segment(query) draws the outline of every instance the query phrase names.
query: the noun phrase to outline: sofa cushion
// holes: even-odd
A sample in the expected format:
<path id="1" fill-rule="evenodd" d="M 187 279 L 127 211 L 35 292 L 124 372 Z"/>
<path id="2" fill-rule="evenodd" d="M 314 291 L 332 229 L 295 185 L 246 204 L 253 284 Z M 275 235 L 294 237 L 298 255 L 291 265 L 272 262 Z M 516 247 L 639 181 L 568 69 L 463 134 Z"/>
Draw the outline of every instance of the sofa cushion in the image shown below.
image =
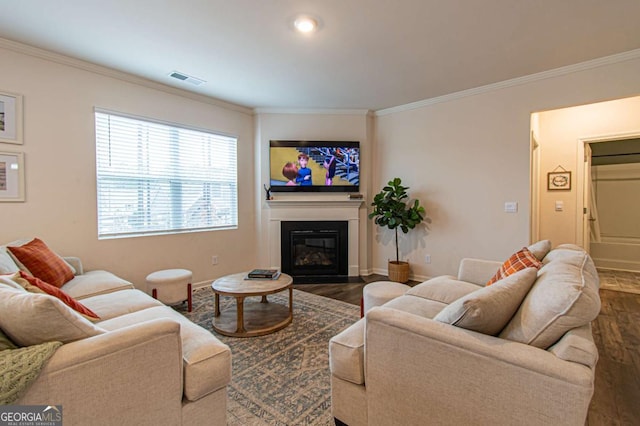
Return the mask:
<path id="1" fill-rule="evenodd" d="M 386 303 L 383 306 L 407 312 L 425 318 L 433 318 L 443 309 L 447 306 L 447 304 L 434 300 L 432 300 L 405 294 Z"/>
<path id="2" fill-rule="evenodd" d="M 109 272 L 101 270 L 92 270 L 76 276 L 62 287 L 62 290 L 76 299 L 81 300 L 85 298 L 101 294 L 105 294 L 125 289 L 133 289 L 134 287 L 131 283 Z"/>
<path id="3" fill-rule="evenodd" d="M 329 340 L 329 363 L 332 374 L 337 377 L 355 384 L 364 384 L 364 336 L 366 320 L 361 319 Z"/>
<path id="4" fill-rule="evenodd" d="M 19 268 L 11 256 L 7 252 L 5 246 L 0 246 L 0 274 L 11 274 L 19 271 Z"/>
<path id="5" fill-rule="evenodd" d="M 523 247 L 522 249 L 515 253 L 507 259 L 492 278 L 485 284 L 488 286 L 508 276 L 526 268 L 533 267 L 538 268 L 542 267 L 542 263 L 529 251 L 527 247 Z"/>
<path id="6" fill-rule="evenodd" d="M 231 380 L 231 354 L 230 349 L 207 330 L 193 323 L 172 309 L 166 306 L 157 306 L 121 316 L 99 323 L 100 327 L 111 331 L 152 319 L 167 318 L 177 321 L 180 325 L 180 334 L 182 342 L 182 352 L 184 364 L 184 396 L 189 400 L 194 401 L 208 394 L 226 386 Z"/>
<path id="7" fill-rule="evenodd" d="M 41 293 L 48 294 L 57 298 L 84 317 L 91 321 L 95 321 L 100 319 L 99 316 L 90 309 L 68 295 L 62 290 L 35 277 L 31 276 L 23 271 L 19 271 L 12 280 L 24 287 L 27 291 L 35 293 Z"/>
<path id="8" fill-rule="evenodd" d="M 66 343 L 101 334 L 105 331 L 97 327 L 56 298 L 46 294 L 39 294 L 0 287 L 0 328 L 17 344 L 23 346 L 33 345 L 51 341 L 59 341 Z"/>
<path id="9" fill-rule="evenodd" d="M 59 256 L 49 249 L 49 248 L 41 239 L 35 238 L 33 240 L 23 245 L 15 247 L 10 246 L 6 248 L 25 266 L 30 274 L 41 279 L 46 282 L 59 288 L 74 277 L 74 272 L 66 262 Z"/>
<path id="10" fill-rule="evenodd" d="M 434 320 L 490 335 L 497 335 L 505 326 L 514 315 L 536 278 L 537 274 L 537 268 L 526 268 L 498 281 L 490 286 L 483 287 L 453 302 L 435 316 Z"/>
<path id="11" fill-rule="evenodd" d="M 132 289 L 126 289 L 105 294 L 89 297 L 82 299 L 82 303 L 100 316 L 101 320 L 106 320 L 152 307 L 163 306 L 162 302 L 155 299 L 140 290 Z"/>
<path id="12" fill-rule="evenodd" d="M 8 275 L 0 275 L 0 287 L 15 289 L 22 291 L 26 291 L 23 287 L 12 279 L 15 275 L 15 273 Z"/>
<path id="13" fill-rule="evenodd" d="M 536 281 L 513 318 L 501 333 L 500 337 L 545 349 L 562 337 L 568 330 L 588 324 L 598 315 L 600 308 L 600 301 L 598 293 L 599 280 L 594 264 L 586 252 L 575 246 L 559 247 L 545 255 L 545 264 L 539 271 Z"/>
<path id="14" fill-rule="evenodd" d="M 528 246 L 527 249 L 539 260 L 543 260 L 546 255 L 548 254 L 551 249 L 551 242 L 548 240 L 542 240 Z"/>
<path id="15" fill-rule="evenodd" d="M 438 276 L 415 286 L 406 292 L 407 295 L 411 295 L 446 304 L 449 304 L 463 296 L 479 289 L 478 285 L 458 280 L 452 276 Z"/>
<path id="16" fill-rule="evenodd" d="M 560 340 L 547 350 L 561 359 L 582 364 L 591 368 L 595 368 L 598 358 L 598 351 L 594 341 L 590 323 L 573 329 L 565 333 Z"/>

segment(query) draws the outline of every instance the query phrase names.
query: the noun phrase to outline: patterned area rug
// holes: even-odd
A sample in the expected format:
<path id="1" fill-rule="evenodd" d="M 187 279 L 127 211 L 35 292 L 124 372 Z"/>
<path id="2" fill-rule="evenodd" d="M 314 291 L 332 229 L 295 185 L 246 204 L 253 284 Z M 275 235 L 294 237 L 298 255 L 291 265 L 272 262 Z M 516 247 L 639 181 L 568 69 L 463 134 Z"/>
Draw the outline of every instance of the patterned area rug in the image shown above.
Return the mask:
<path id="1" fill-rule="evenodd" d="M 175 308 L 192 321 L 209 330 L 231 348 L 233 363 L 232 381 L 229 390 L 227 421 L 229 425 L 333 425 L 330 407 L 330 375 L 328 363 L 328 343 L 330 338 L 359 319 L 359 306 L 296 290 L 293 294 L 294 321 L 284 329 L 270 335 L 248 338 L 237 338 L 222 336 L 212 330 L 211 323 L 213 316 L 214 297 L 210 289 L 204 288 L 193 291 L 193 312 L 187 313 L 185 305 Z M 288 304 L 288 294 L 285 292 L 269 296 L 270 303 Z M 236 302 L 224 296 L 221 300 L 221 310 L 230 307 Z"/>

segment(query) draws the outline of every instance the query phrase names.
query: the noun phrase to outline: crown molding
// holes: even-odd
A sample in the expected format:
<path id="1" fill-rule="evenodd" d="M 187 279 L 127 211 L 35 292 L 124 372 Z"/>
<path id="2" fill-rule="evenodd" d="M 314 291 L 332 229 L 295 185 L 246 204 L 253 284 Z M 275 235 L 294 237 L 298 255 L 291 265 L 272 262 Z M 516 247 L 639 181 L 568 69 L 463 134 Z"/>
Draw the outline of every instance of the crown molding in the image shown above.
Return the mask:
<path id="1" fill-rule="evenodd" d="M 373 111 L 366 109 L 343 109 L 317 108 L 265 108 L 254 108 L 254 114 L 305 114 L 328 115 L 354 115 L 365 116 L 371 114 Z"/>
<path id="2" fill-rule="evenodd" d="M 254 115 L 252 108 L 224 101 L 208 96 L 199 94 L 171 86 L 121 71 L 75 58 L 58 53 L 6 39 L 0 38 L 0 47 L 8 50 L 75 68 L 128 82 L 182 97 L 250 115 Z"/>
<path id="3" fill-rule="evenodd" d="M 411 103 L 374 111 L 367 109 L 295 108 L 252 108 L 228 102 L 209 96 L 200 94 L 171 86 L 111 68 L 32 46 L 6 39 L 0 38 L 0 47 L 8 50 L 113 78 L 139 85 L 230 110 L 250 115 L 259 114 L 298 114 L 381 116 L 416 109 L 436 104 L 499 90 L 551 78 L 640 58 L 640 49 L 633 50 L 542 72 L 448 94 Z"/>
<path id="4" fill-rule="evenodd" d="M 424 100 L 389 108 L 378 110 L 374 112 L 375 116 L 382 116 L 405 111 L 421 108 L 427 106 L 450 101 L 481 94 L 551 78 L 562 76 L 569 74 L 636 59 L 640 58 L 640 49 L 633 50 L 592 60 L 566 66 L 546 71 L 478 87 L 448 94 Z"/>

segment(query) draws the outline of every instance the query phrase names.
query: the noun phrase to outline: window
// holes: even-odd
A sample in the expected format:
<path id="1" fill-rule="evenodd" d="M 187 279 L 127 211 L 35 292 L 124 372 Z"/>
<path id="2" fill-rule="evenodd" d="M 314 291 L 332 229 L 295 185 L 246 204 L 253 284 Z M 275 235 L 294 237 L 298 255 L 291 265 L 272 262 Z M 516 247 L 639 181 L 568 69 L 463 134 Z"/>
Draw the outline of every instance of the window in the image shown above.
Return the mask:
<path id="1" fill-rule="evenodd" d="M 95 114 L 96 132 L 97 195 L 98 211 L 98 238 L 105 238 L 237 228 L 237 138 L 186 128 L 171 124 L 139 119 L 96 110 Z"/>

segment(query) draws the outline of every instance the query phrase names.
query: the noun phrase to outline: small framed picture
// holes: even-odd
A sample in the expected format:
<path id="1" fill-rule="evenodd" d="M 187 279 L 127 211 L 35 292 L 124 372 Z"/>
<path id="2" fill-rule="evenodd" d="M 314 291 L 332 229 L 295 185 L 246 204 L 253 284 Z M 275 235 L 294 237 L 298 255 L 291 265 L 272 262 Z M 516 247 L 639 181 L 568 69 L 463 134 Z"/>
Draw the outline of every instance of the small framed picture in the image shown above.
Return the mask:
<path id="1" fill-rule="evenodd" d="M 4 143 L 21 144 L 23 143 L 22 137 L 23 133 L 22 110 L 23 101 L 22 96 L 5 92 L 0 92 L 0 142 Z"/>
<path id="2" fill-rule="evenodd" d="M 549 172 L 547 180 L 547 190 L 571 190 L 571 171 L 560 171 L 558 172 Z"/>
<path id="3" fill-rule="evenodd" d="M 0 202 L 21 202 L 25 201 L 24 190 L 24 153 L 0 152 Z"/>

